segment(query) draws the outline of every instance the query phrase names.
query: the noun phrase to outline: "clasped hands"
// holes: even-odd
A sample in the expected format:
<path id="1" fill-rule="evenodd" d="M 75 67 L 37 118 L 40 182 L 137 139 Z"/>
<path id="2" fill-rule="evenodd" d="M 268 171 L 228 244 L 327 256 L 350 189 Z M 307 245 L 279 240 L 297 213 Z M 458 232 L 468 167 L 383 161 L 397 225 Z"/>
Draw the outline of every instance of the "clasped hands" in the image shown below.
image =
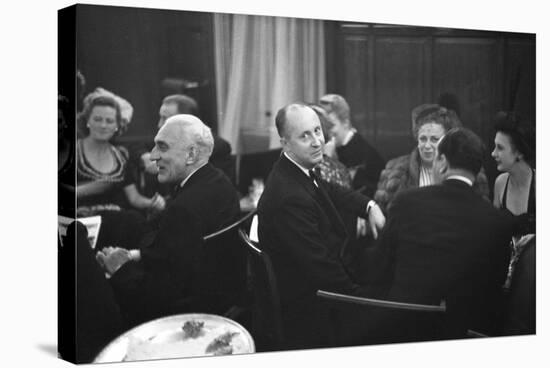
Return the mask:
<path id="1" fill-rule="evenodd" d="M 123 265 L 128 261 L 132 260 L 129 250 L 123 248 L 115 247 L 106 247 L 99 251 L 96 255 L 96 260 L 105 271 L 111 276 Z"/>

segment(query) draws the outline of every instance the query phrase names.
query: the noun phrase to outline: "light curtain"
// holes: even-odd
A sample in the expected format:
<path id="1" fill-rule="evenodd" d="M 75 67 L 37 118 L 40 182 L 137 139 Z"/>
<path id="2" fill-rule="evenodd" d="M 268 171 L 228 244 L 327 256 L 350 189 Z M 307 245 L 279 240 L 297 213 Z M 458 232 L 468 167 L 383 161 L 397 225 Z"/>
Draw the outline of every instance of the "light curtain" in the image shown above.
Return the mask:
<path id="1" fill-rule="evenodd" d="M 325 91 L 325 56 L 323 22 L 319 20 L 224 14 L 214 14 L 215 56 L 219 134 L 230 142 L 233 148 L 233 152 L 238 154 L 279 147 L 279 141 L 274 122 L 276 113 L 282 106 L 295 101 L 316 102 Z"/>

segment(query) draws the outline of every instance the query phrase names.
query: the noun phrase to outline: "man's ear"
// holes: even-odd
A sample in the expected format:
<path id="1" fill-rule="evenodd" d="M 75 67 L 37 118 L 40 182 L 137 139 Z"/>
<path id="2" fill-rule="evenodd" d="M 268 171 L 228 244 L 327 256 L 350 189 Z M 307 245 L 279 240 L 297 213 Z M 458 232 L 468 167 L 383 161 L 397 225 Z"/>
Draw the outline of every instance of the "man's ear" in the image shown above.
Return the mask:
<path id="1" fill-rule="evenodd" d="M 280 137 L 280 143 L 282 148 L 284 148 L 286 146 L 287 142 L 287 141 L 284 136 L 282 137 Z"/>
<path id="2" fill-rule="evenodd" d="M 198 150 L 198 148 L 194 145 L 193 145 L 189 147 L 188 152 L 188 156 L 186 162 L 186 163 L 191 165 L 197 162 L 199 153 Z"/>

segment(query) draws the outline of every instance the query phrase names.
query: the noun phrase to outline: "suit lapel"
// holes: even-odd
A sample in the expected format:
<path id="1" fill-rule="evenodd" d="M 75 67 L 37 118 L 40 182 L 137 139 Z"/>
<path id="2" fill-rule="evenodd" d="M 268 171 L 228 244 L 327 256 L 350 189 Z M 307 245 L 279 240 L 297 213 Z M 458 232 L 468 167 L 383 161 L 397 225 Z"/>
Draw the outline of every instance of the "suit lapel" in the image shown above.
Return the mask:
<path id="1" fill-rule="evenodd" d="M 293 163 L 285 157 L 286 156 L 281 154 L 280 163 L 286 172 L 300 184 L 319 205 L 327 216 L 337 232 L 347 239 L 348 235 L 343 222 L 339 214 L 332 201 L 328 195 L 324 186 L 325 184 L 319 179 L 317 180 L 318 188 L 314 185 L 312 180 L 307 176 Z"/>
<path id="2" fill-rule="evenodd" d="M 320 198 L 325 205 L 325 207 L 327 214 L 331 219 L 331 222 L 335 225 L 339 225 L 335 227 L 347 238 L 348 235 L 345 229 L 344 223 L 339 213 L 335 207 L 334 204 L 328 195 L 326 190 L 325 185 L 322 180 L 316 180 L 319 186 L 317 189 Z"/>

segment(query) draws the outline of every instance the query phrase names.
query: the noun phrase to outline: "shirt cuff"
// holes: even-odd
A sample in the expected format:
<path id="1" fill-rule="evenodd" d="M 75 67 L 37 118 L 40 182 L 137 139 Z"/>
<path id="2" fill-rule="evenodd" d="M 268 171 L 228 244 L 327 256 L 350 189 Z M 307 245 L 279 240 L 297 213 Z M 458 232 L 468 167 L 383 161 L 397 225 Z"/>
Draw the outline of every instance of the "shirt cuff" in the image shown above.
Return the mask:
<path id="1" fill-rule="evenodd" d="M 129 256 L 132 261 L 139 261 L 141 258 L 141 254 L 140 250 L 134 249 L 129 251 Z"/>
<path id="2" fill-rule="evenodd" d="M 370 211 L 372 207 L 377 205 L 375 201 L 374 200 L 370 200 L 367 205 L 366 210 L 367 216 L 368 216 Z"/>

